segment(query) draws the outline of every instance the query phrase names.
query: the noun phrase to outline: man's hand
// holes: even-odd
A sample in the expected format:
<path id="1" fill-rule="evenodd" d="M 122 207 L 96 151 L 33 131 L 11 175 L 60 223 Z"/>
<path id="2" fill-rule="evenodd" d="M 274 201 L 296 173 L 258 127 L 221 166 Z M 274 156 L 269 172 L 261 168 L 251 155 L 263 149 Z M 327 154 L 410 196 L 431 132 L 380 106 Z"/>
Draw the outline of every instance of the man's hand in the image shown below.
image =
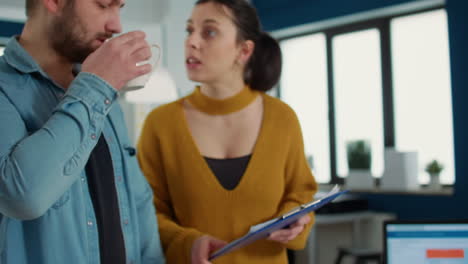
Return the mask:
<path id="1" fill-rule="evenodd" d="M 141 31 L 133 31 L 119 36 L 109 40 L 104 43 L 94 52 L 87 57 L 82 66 L 82 71 L 92 73 L 100 77 L 106 81 L 117 90 L 120 90 L 126 83 L 132 79 L 150 72 L 152 70 L 151 65 L 147 64 L 139 66 L 135 65 L 139 62 L 149 59 L 151 56 L 151 51 L 150 46 L 145 39 L 145 33 Z"/>
<path id="2" fill-rule="evenodd" d="M 294 239 L 304 230 L 305 225 L 309 223 L 311 221 L 311 217 L 309 215 L 305 215 L 298 219 L 294 224 L 290 225 L 290 227 L 286 229 L 282 229 L 272 232 L 268 238 L 268 240 L 270 240 L 278 242 L 285 244 Z"/>
<path id="3" fill-rule="evenodd" d="M 221 248 L 228 243 L 209 236 L 205 235 L 194 241 L 191 252 L 191 264 L 208 264 L 212 263 L 208 261 L 210 255 L 217 250 Z"/>

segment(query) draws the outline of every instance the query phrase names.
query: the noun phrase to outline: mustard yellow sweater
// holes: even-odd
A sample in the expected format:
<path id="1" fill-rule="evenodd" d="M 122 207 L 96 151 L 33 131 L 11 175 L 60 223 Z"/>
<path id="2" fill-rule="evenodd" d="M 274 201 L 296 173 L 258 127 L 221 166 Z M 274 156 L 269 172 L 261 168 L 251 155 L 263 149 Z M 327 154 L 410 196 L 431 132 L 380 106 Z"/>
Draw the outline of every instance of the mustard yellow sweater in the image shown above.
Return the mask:
<path id="1" fill-rule="evenodd" d="M 277 216 L 295 207 L 312 199 L 317 189 L 317 185 L 312 175 L 305 158 L 301 131 L 296 115 L 291 108 L 279 100 L 262 93 L 264 105 L 264 115 L 261 130 L 248 166 L 237 187 L 230 191 L 223 188 L 200 153 L 192 138 L 184 115 L 182 103 L 185 98 L 160 107 L 152 111 L 146 120 L 138 146 L 138 158 L 143 171 L 153 188 L 161 241 L 169 264 L 190 263 L 190 255 L 192 244 L 196 238 L 206 234 L 229 242 L 246 234 L 251 226 Z M 313 220 L 304 232 L 286 245 L 268 240 L 260 240 L 212 261 L 216 264 L 244 264 L 248 263 L 283 264 L 287 263 L 286 248 L 299 249 L 304 248 Z"/>

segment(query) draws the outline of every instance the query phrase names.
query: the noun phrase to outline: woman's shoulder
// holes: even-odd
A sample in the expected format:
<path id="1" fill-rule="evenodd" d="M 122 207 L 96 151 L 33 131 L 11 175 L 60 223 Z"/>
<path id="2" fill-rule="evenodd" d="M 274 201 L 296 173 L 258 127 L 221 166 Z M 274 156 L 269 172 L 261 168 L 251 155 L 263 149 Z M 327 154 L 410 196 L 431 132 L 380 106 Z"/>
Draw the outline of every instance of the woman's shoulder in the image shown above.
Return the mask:
<path id="1" fill-rule="evenodd" d="M 279 118 L 286 119 L 294 121 L 298 119 L 295 112 L 290 105 L 278 98 L 269 95 L 265 93 L 263 93 L 263 98 L 265 106 L 265 109 L 270 111 L 273 112 L 274 116 L 278 117 Z"/>
<path id="2" fill-rule="evenodd" d="M 149 113 L 147 118 L 150 119 L 166 119 L 174 116 L 174 113 L 180 111 L 182 108 L 182 97 L 181 99 L 160 105 L 156 107 Z"/>

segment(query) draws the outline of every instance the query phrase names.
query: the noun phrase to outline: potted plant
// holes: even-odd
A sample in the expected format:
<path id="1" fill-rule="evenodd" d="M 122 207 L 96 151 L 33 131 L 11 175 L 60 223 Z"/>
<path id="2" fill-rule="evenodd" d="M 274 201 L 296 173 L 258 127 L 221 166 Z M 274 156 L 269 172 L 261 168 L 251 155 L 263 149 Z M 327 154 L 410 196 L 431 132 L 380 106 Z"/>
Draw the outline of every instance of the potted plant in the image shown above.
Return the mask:
<path id="1" fill-rule="evenodd" d="M 443 165 L 436 160 L 432 160 L 432 161 L 428 163 L 425 169 L 426 172 L 430 175 L 430 179 L 429 186 L 431 189 L 439 189 L 440 187 L 440 181 L 439 177 L 440 173 L 443 169 L 444 168 Z"/>
<path id="2" fill-rule="evenodd" d="M 346 146 L 347 150 L 347 157 L 349 172 L 346 182 L 347 187 L 350 188 L 360 189 L 373 188 L 374 186 L 374 181 L 370 171 L 371 167 L 371 150 L 369 142 L 365 140 L 356 140 L 352 141 L 348 141 Z"/>
<path id="3" fill-rule="evenodd" d="M 364 140 L 357 140 L 348 142 L 347 147 L 348 168 L 351 170 L 355 169 L 360 170 L 370 170 L 371 164 L 371 152 L 370 147 L 368 142 Z"/>

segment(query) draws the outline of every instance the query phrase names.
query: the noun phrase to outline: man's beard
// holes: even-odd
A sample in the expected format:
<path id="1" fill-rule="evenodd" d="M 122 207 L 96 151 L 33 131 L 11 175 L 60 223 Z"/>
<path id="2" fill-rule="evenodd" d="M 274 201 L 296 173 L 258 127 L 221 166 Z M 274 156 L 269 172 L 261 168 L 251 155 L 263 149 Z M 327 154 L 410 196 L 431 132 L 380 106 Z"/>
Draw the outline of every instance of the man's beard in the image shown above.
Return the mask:
<path id="1" fill-rule="evenodd" d="M 77 17 L 73 9 L 73 6 L 67 8 L 66 6 L 64 12 L 61 17 L 60 17 L 55 20 L 49 33 L 49 37 L 53 48 L 58 54 L 66 58 L 73 63 L 83 63 L 88 56 L 98 48 L 92 48 L 92 40 L 99 38 L 109 38 L 113 35 L 102 33 L 97 35 L 96 38 L 92 38 L 90 41 L 86 41 L 87 31 L 81 22 Z"/>

